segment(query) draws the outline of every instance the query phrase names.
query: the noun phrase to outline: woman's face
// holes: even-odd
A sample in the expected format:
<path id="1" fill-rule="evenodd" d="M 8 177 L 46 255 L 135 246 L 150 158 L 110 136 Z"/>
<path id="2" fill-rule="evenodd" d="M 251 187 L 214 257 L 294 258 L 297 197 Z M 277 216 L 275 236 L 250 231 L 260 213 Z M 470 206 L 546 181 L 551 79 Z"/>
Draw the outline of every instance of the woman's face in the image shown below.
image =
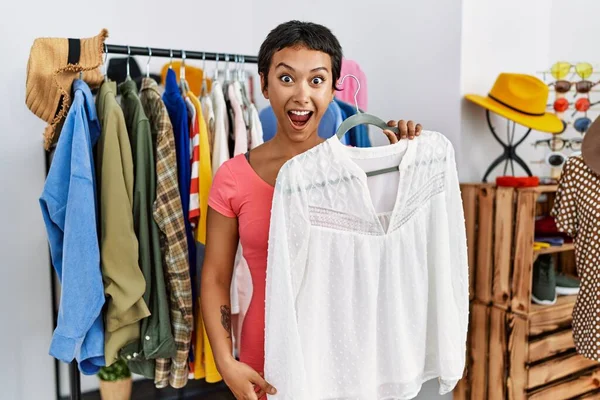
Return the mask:
<path id="1" fill-rule="evenodd" d="M 332 81 L 331 57 L 323 52 L 307 49 L 303 47 L 295 47 L 293 48 L 285 48 L 273 54 L 269 72 L 267 89 L 263 91 L 264 96 L 269 100 L 278 122 L 277 134 L 285 136 L 294 142 L 302 142 L 316 135 L 319 123 L 334 96 Z M 261 87 L 264 87 L 264 76 L 261 76 Z"/>

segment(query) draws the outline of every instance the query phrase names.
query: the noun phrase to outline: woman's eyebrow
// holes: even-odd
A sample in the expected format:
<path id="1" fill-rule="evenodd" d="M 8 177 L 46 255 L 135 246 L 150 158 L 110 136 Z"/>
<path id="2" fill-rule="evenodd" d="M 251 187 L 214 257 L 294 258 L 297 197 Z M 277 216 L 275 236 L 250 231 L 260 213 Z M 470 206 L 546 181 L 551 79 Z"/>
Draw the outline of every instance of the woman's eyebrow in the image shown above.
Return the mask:
<path id="1" fill-rule="evenodd" d="M 295 71 L 293 67 L 290 66 L 283 62 L 279 62 L 281 63 L 277 64 L 276 68 L 283 67 L 292 71 Z"/>
<path id="2" fill-rule="evenodd" d="M 295 72 L 295 69 L 289 65 L 283 62 L 281 62 L 276 65 L 276 68 L 282 67 L 290 70 L 294 72 Z M 314 72 L 322 70 L 329 72 L 329 71 L 326 67 L 322 66 L 310 70 L 312 71 L 309 72 Z"/>

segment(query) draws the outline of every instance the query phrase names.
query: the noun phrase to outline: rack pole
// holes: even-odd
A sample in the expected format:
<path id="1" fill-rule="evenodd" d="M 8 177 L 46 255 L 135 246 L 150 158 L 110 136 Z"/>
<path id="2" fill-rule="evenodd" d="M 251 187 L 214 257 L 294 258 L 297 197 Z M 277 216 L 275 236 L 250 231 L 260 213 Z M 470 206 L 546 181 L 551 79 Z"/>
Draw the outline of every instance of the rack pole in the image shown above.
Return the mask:
<path id="1" fill-rule="evenodd" d="M 223 53 L 207 52 L 187 50 L 185 50 L 186 59 L 190 59 L 216 61 L 218 56 L 220 61 L 224 61 L 226 56 L 228 56 L 230 61 L 233 61 L 235 56 L 242 57 L 244 63 L 258 63 L 258 56 L 244 55 L 233 53 Z M 110 54 L 149 56 L 149 47 L 106 44 L 105 51 Z M 171 54 L 175 58 L 182 58 L 182 53 L 182 49 L 151 48 L 152 53 L 152 57 L 159 57 L 170 58 Z"/>
<path id="2" fill-rule="evenodd" d="M 191 51 L 179 49 L 174 49 L 154 48 L 134 46 L 105 44 L 105 52 L 109 54 L 113 54 L 146 56 L 150 56 L 150 48 L 152 53 L 152 57 L 175 58 L 182 58 L 183 51 L 185 51 L 186 59 L 217 61 L 217 55 L 220 61 L 225 61 L 227 55 L 231 62 L 237 57 L 242 57 L 242 63 L 258 64 L 258 56 L 243 55 L 232 53 L 222 53 L 195 51 Z M 81 400 L 82 398 L 79 372 L 77 362 L 73 361 L 69 366 L 70 396 L 70 400 Z M 59 381 L 60 383 L 58 363 L 55 359 L 55 377 L 57 400 L 60 399 Z M 56 311 L 55 307 L 56 295 L 54 285 L 54 279 L 51 279 L 52 291 L 52 303 L 54 319 L 56 324 Z M 47 176 L 51 160 L 46 158 L 46 174 Z M 54 268 L 50 265 L 52 274 L 55 273 Z M 46 157 L 49 157 L 47 153 Z"/>

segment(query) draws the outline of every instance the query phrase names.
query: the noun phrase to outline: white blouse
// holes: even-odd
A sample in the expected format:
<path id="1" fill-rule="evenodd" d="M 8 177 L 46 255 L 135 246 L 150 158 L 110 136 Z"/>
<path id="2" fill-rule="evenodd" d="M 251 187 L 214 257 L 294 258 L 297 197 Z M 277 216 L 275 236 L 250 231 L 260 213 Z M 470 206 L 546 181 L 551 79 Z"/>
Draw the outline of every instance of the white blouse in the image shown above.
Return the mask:
<path id="1" fill-rule="evenodd" d="M 316 400 L 390 400 L 415 398 L 426 379 L 439 378 L 439 394 L 449 393 L 463 375 L 468 321 L 468 273 L 465 225 L 453 147 L 441 133 L 425 131 L 417 138 L 382 147 L 358 148 L 344 146 L 335 136 L 287 162 L 278 175 L 273 201 L 269 239 L 266 289 L 265 378 L 279 390 L 271 399 Z M 367 178 L 365 172 L 397 165 L 400 171 Z"/>

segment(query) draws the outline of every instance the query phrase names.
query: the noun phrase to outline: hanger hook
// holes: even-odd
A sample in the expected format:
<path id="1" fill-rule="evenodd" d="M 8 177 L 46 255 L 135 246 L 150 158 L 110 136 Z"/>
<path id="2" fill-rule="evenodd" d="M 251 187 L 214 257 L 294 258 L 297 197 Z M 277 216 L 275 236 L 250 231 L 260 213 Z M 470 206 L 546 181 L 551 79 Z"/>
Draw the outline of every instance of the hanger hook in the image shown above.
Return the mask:
<path id="1" fill-rule="evenodd" d="M 146 70 L 146 77 L 149 78 L 150 76 L 150 63 L 152 56 L 152 50 L 149 46 L 148 48 L 149 56 L 147 61 Z"/>
<path id="2" fill-rule="evenodd" d="M 130 74 L 130 64 L 131 50 L 129 45 L 127 45 L 128 56 L 127 56 L 126 75 L 126 80 L 127 80 L 131 79 Z"/>
<path id="3" fill-rule="evenodd" d="M 169 68 L 172 69 L 173 59 L 173 51 L 174 50 L 170 49 L 170 61 Z"/>
<path id="4" fill-rule="evenodd" d="M 352 77 L 357 83 L 357 89 L 355 93 L 354 94 L 354 100 L 357 113 L 357 114 L 361 112 L 360 111 L 358 105 L 357 96 L 361 88 L 361 85 L 359 79 L 355 76 L 351 74 L 347 74 L 340 80 L 339 84 L 342 85 L 346 77 Z"/>
<path id="5" fill-rule="evenodd" d="M 185 71 L 186 69 L 185 64 L 186 58 L 186 54 L 185 50 L 181 50 L 182 57 L 182 61 L 180 69 L 180 80 L 185 80 Z"/>
<path id="6" fill-rule="evenodd" d="M 246 78 L 245 61 L 245 57 L 243 54 L 241 57 L 241 66 L 242 80 L 245 80 Z"/>
<path id="7" fill-rule="evenodd" d="M 216 53 L 216 62 L 214 78 L 216 80 L 218 79 L 219 65 L 219 53 Z"/>
<path id="8" fill-rule="evenodd" d="M 225 54 L 225 59 L 226 65 L 225 69 L 226 77 L 226 81 L 229 81 L 230 79 L 230 69 L 229 58 L 229 54 Z"/>
<path id="9" fill-rule="evenodd" d="M 203 52 L 202 57 L 202 68 L 204 72 L 206 69 L 206 54 L 207 53 Z"/>
<path id="10" fill-rule="evenodd" d="M 104 61 L 103 65 L 104 69 L 104 80 L 108 79 L 107 78 L 107 67 L 108 53 L 108 49 L 106 43 L 104 43 Z"/>

